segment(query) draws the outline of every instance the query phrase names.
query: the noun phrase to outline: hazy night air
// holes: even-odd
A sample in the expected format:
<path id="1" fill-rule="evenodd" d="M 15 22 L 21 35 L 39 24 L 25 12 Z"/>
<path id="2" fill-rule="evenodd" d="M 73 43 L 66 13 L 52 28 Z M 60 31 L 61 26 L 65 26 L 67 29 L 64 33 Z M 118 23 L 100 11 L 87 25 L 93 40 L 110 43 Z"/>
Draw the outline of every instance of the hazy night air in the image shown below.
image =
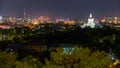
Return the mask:
<path id="1" fill-rule="evenodd" d="M 94 15 L 92 16 L 97 18 L 101 17 L 108 16 L 116 16 L 120 17 L 120 0 L 0 0 L 0 16 L 23 16 L 23 12 L 24 8 L 27 8 L 29 11 L 29 15 L 33 17 L 38 17 L 42 15 L 53 17 L 57 17 L 61 18 L 59 17 L 66 18 L 87 18 L 90 12 Z"/>

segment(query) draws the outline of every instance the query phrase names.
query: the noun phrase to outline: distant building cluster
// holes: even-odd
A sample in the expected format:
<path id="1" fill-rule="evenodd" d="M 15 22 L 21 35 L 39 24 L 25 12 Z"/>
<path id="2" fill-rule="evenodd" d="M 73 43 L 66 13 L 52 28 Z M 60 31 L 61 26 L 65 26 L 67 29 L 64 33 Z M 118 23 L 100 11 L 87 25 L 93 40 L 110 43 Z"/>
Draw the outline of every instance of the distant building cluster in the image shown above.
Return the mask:
<path id="1" fill-rule="evenodd" d="M 104 17 L 100 19 L 97 19 L 92 17 L 92 13 L 90 13 L 90 17 L 89 15 L 88 19 L 58 19 L 57 17 L 57 19 L 46 16 L 41 16 L 38 18 L 33 18 L 27 15 L 28 14 L 24 12 L 24 17 L 20 17 L 10 16 L 0 16 L 0 28 L 4 28 L 3 29 L 12 27 L 17 26 L 24 26 L 28 25 L 26 26 L 34 25 L 32 26 L 36 25 L 49 23 L 56 24 L 60 24 L 58 23 L 63 24 L 67 25 L 65 24 L 70 25 L 77 25 L 83 28 L 86 27 L 91 27 L 92 28 L 97 27 L 101 27 L 103 25 L 108 25 L 112 26 L 115 25 L 119 25 L 120 23 L 120 18 L 116 17 Z"/>
<path id="2" fill-rule="evenodd" d="M 99 19 L 97 19 L 93 18 L 91 12 L 90 15 L 87 21 L 85 22 L 86 21 L 82 22 L 81 21 L 82 25 L 81 27 L 92 27 L 90 28 L 98 27 L 102 27 L 103 25 L 114 26 L 115 26 L 115 27 L 120 25 L 120 18 L 116 17 L 106 17 Z"/>
<path id="3" fill-rule="evenodd" d="M 75 23 L 74 20 L 70 19 L 72 20 L 68 19 L 64 20 L 66 19 L 56 19 L 45 16 L 40 16 L 40 17 L 35 19 L 30 17 L 24 17 L 26 18 L 12 16 L 0 16 L 0 24 L 8 24 L 12 23 L 21 24 L 33 24 L 46 23 L 53 23 L 64 22 L 66 24 L 70 24 L 68 23 L 73 24 Z"/>

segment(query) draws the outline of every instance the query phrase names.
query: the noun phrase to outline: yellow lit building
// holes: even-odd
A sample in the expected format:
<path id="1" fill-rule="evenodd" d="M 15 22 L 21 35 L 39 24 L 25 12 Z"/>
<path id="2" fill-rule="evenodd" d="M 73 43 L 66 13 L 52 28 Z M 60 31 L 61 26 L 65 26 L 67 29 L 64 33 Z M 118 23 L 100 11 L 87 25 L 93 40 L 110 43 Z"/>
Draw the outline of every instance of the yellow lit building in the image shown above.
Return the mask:
<path id="1" fill-rule="evenodd" d="M 36 25 L 40 23 L 39 22 L 37 19 L 32 19 L 32 24 Z"/>
<path id="2" fill-rule="evenodd" d="M 71 25 L 75 25 L 75 21 L 73 20 L 69 21 L 65 21 L 65 24 Z"/>

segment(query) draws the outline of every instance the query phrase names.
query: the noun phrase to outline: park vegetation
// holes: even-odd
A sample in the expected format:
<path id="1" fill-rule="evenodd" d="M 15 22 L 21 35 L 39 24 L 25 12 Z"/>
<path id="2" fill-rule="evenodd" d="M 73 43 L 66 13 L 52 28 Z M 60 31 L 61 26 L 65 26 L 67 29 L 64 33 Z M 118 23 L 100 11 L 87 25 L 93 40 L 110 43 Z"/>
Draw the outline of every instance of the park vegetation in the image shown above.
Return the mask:
<path id="1" fill-rule="evenodd" d="M 45 63 L 41 63 L 43 62 L 38 59 L 41 57 L 37 58 L 29 55 L 20 60 L 17 59 L 17 57 L 18 57 L 16 53 L 10 53 L 4 52 L 0 52 L 0 67 L 3 68 L 109 68 L 110 63 L 112 63 L 111 59 L 109 59 L 106 55 L 104 51 L 100 51 L 98 50 L 92 51 L 88 48 L 83 48 L 75 47 L 74 50 L 69 50 L 69 52 L 68 53 L 62 52 L 64 51 L 60 48 L 55 51 L 51 51 L 50 54 L 50 58 L 48 59 L 49 58 L 45 58 Z"/>
<path id="2" fill-rule="evenodd" d="M 109 58 L 105 55 L 108 54 L 110 51 L 115 54 L 115 58 L 120 59 L 120 28 L 111 27 L 107 26 L 103 26 L 102 28 L 88 28 L 90 27 L 85 28 L 81 28 L 77 26 L 70 28 L 67 26 L 66 26 L 67 28 L 61 31 L 56 30 L 52 28 L 48 28 L 49 26 L 48 24 L 44 29 L 43 27 L 44 32 L 39 32 L 41 31 L 40 29 L 36 30 L 34 29 L 30 29 L 27 27 L 23 27 L 19 28 L 17 27 L 10 29 L 0 29 L 0 38 L 3 37 L 2 41 L 1 39 L 0 42 L 0 67 L 5 68 L 104 68 L 108 67 L 111 62 L 110 58 Z M 38 48 L 36 48 L 33 50 L 28 50 L 28 48 L 25 48 L 27 43 L 39 43 L 39 45 L 47 45 L 46 50 L 41 52 L 35 52 L 38 50 L 34 50 Z M 57 45 L 59 44 L 69 44 L 79 45 L 77 49 L 76 47 L 72 52 L 64 53 L 60 46 Z M 58 49 L 56 50 L 51 50 L 49 49 L 53 47 L 54 44 Z M 12 55 L 10 50 L 7 49 L 11 48 L 9 49 L 13 48 Z M 78 48 L 82 46 L 82 49 Z"/>

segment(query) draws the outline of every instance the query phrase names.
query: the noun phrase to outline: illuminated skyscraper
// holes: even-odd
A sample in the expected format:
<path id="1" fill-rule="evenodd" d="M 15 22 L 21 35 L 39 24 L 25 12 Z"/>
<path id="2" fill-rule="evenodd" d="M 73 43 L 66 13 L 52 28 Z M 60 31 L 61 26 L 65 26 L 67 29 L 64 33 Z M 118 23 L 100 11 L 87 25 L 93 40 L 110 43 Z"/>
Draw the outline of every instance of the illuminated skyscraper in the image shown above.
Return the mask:
<path id="1" fill-rule="evenodd" d="M 87 26 L 92 28 L 96 27 L 95 26 L 94 18 L 92 18 L 92 14 L 90 12 L 90 15 L 88 19 Z"/>
<path id="2" fill-rule="evenodd" d="M 26 19 L 27 15 L 25 7 L 24 10 L 24 19 Z"/>
<path id="3" fill-rule="evenodd" d="M 29 23 L 30 25 L 31 21 L 32 23 L 31 18 L 28 14 L 29 10 L 25 8 L 24 9 L 24 17 L 23 22 L 28 24 Z"/>

